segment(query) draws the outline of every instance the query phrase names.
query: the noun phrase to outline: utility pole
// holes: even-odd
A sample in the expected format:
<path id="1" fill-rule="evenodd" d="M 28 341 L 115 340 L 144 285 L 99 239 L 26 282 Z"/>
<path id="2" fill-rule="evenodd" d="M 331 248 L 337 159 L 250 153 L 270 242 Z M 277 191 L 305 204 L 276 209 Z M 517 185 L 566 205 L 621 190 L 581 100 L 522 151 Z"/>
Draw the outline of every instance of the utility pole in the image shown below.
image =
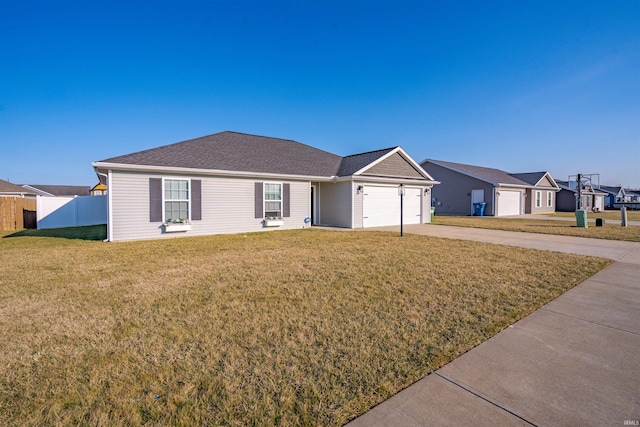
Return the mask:
<path id="1" fill-rule="evenodd" d="M 576 210 L 578 210 L 582 209 L 582 176 L 579 172 L 577 175 L 577 195 L 576 206 Z"/>

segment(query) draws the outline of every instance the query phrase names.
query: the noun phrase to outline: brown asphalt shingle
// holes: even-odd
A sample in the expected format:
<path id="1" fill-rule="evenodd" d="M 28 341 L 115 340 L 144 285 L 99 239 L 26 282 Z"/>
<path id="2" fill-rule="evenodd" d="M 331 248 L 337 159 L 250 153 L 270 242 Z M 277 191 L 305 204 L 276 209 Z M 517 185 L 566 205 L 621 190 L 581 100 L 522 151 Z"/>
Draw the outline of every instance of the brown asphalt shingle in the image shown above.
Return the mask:
<path id="1" fill-rule="evenodd" d="M 424 167 L 425 163 L 429 162 L 470 175 L 490 182 L 495 185 L 498 184 L 529 186 L 529 184 L 515 177 L 504 171 L 498 169 L 476 166 L 444 161 L 427 159 L 420 165 Z M 435 180 L 439 178 L 434 175 Z"/>
<path id="2" fill-rule="evenodd" d="M 342 157 L 294 141 L 226 131 L 220 133 L 134 153 L 102 160 L 102 162 L 123 164 L 174 167 L 200 169 L 312 176 L 334 176 L 339 169 Z"/>
<path id="3" fill-rule="evenodd" d="M 31 194 L 35 195 L 34 192 L 26 189 L 21 186 L 8 182 L 9 181 L 0 180 L 0 193 L 11 194 Z"/>
<path id="4" fill-rule="evenodd" d="M 336 175 L 341 176 L 349 176 L 395 149 L 397 147 L 393 147 L 349 156 L 343 158 L 339 169 Z"/>
<path id="5" fill-rule="evenodd" d="M 89 196 L 90 194 L 91 187 L 87 186 L 56 185 L 50 185 L 30 184 L 28 185 L 32 187 L 54 196 Z"/>

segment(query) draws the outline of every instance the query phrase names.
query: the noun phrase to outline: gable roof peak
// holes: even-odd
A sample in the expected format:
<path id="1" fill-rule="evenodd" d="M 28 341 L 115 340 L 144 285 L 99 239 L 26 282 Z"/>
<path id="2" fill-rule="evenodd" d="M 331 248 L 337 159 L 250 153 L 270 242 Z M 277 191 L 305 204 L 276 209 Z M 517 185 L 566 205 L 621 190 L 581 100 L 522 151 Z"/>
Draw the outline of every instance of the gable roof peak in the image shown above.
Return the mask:
<path id="1" fill-rule="evenodd" d="M 336 175 L 339 176 L 348 176 L 352 175 L 400 147 L 392 147 L 384 149 L 355 154 L 343 157 L 341 161 L 340 166 Z"/>

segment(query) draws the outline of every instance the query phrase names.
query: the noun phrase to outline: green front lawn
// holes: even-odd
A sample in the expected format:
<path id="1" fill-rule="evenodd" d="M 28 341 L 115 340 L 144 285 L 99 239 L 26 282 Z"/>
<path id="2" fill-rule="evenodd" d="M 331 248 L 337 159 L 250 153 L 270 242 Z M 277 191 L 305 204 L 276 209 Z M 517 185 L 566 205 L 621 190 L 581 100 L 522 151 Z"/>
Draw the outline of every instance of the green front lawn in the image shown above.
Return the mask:
<path id="1" fill-rule="evenodd" d="M 606 266 L 606 260 L 470 242 L 384 232 L 364 233 L 307 229 L 302 230 L 119 243 L 26 235 L 0 239 L 0 350 L 0 425 L 174 425 L 341 425 L 468 350 Z"/>

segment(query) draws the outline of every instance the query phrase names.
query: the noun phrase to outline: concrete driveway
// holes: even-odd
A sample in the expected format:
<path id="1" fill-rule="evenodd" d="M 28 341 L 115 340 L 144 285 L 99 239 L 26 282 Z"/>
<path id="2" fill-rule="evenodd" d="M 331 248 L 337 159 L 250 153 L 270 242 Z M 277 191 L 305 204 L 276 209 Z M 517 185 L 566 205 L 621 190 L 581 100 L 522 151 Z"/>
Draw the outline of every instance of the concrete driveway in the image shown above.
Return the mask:
<path id="1" fill-rule="evenodd" d="M 348 424 L 352 427 L 367 426 L 417 426 L 452 425 L 497 426 L 536 425 L 561 426 L 640 425 L 640 243 L 621 242 L 560 236 L 443 226 L 426 225 L 404 226 L 404 232 L 598 256 L 617 260 L 613 264 L 442 368 L 422 379 Z M 399 227 L 379 228 L 399 232 Z"/>

